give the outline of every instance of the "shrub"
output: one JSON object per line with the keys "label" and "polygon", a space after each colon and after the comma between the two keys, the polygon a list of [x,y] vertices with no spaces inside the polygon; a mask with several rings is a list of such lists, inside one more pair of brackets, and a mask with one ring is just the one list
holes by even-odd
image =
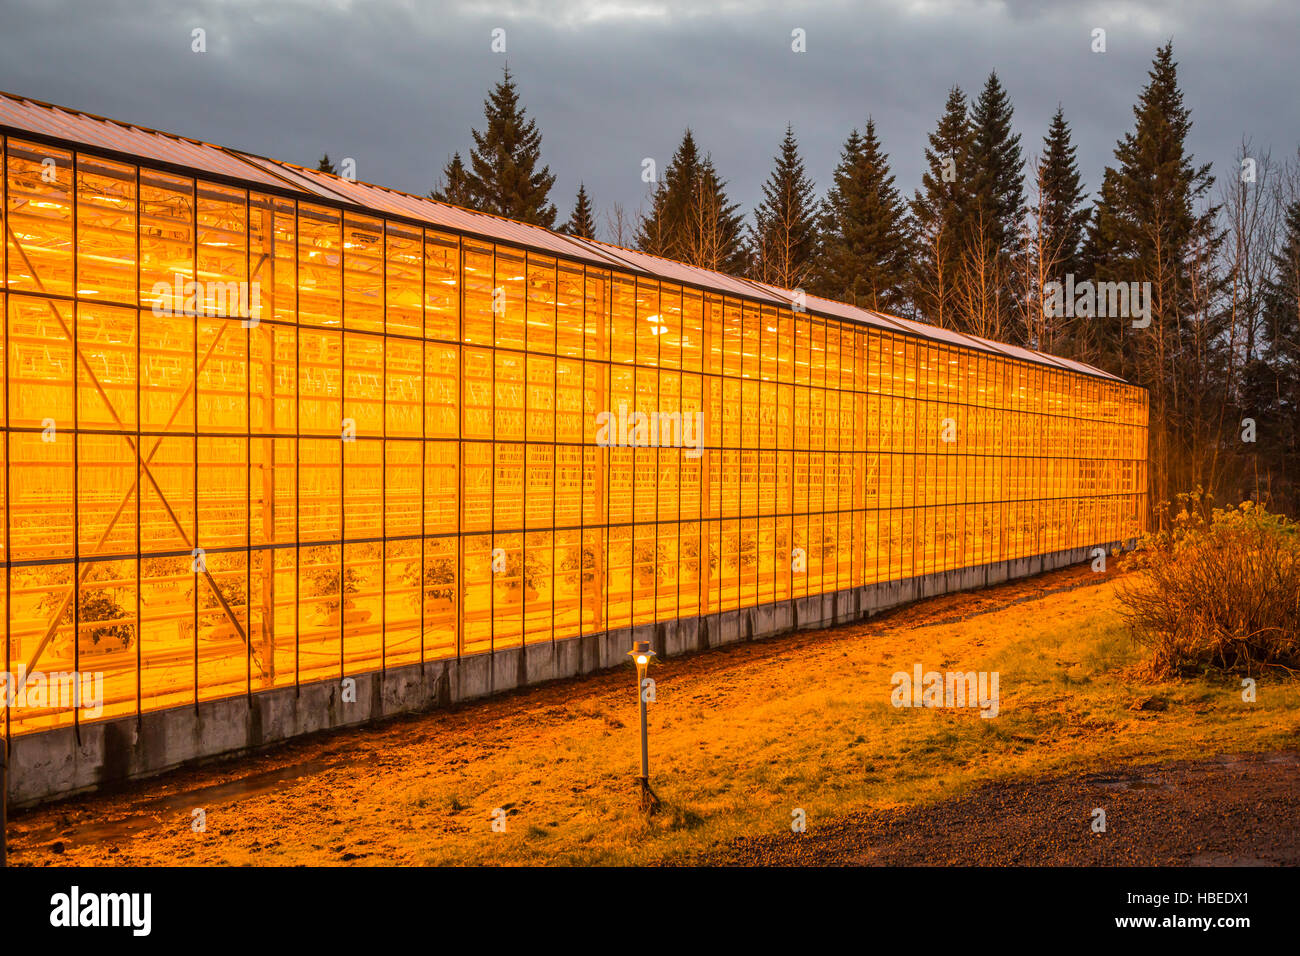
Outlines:
{"label": "shrub", "polygon": [[[81,582],[82,587],[76,611],[80,624],[78,643],[80,652],[92,650],[123,650],[130,647],[134,640],[134,627],[127,610],[117,601],[117,589],[85,586],[95,582],[109,580],[109,573],[98,565]],[[39,614],[47,614],[58,609],[67,598],[67,589],[61,586],[45,593],[35,605]],[[67,627],[70,635],[74,619],[74,604],[69,600],[58,621],[61,628]],[[84,625],[97,622],[106,622],[98,627],[85,629]]]}
{"label": "shrub", "polygon": [[419,560],[410,563],[407,570],[406,579],[410,584],[423,586],[425,599],[432,600],[454,601],[456,571],[452,558],[432,558],[421,574]]}
{"label": "shrub", "polygon": [[1289,671],[1300,666],[1300,525],[1249,501],[1235,508],[1211,508],[1209,498],[1199,492],[1178,496],[1179,506],[1168,530],[1144,536],[1125,565],[1141,572],[1121,582],[1118,595],[1135,641],[1151,650],[1151,666],[1156,675],[1167,676],[1216,668],[1251,673],[1275,666]]}

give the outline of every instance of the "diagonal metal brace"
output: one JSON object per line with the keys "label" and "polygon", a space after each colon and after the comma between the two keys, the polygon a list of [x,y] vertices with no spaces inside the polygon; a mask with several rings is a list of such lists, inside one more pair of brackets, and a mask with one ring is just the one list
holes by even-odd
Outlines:
{"label": "diagonal metal brace", "polygon": [[[97,552],[104,544],[138,486],[141,472],[153,488],[186,547],[193,550],[193,543],[169,503],[149,465],[164,439],[158,438],[147,457],[139,457],[139,449],[113,405],[94,370],[78,348],[77,356],[113,419],[123,431],[123,438],[138,457],[140,469],[92,552]],[[88,563],[80,571],[77,579],[53,614],[48,627],[32,656],[18,689],[22,686],[58,630],[60,620],[88,575],[91,567]],[[260,673],[266,675],[267,669],[261,657],[253,647],[246,631],[221,591],[210,571],[204,566],[202,573],[221,609],[243,642]],[[170,428],[190,394],[196,389],[199,374],[215,350],[229,325],[223,324],[195,370],[194,377],[182,394],[164,428]],[[46,292],[45,285],[7,221],[6,230],[41,292]],[[48,298],[43,300],[70,342],[75,339],[56,304]],[[264,252],[252,274],[258,273],[269,255]]]}

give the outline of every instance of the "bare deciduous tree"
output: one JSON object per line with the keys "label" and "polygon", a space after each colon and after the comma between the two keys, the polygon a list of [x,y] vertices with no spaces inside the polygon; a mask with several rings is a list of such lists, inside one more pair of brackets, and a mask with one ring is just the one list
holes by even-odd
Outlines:
{"label": "bare deciduous tree", "polygon": [[623,204],[618,202],[612,202],[605,216],[605,232],[608,239],[612,244],[625,248],[629,247],[633,234],[632,223],[636,217],[629,217]]}
{"label": "bare deciduous tree", "polygon": [[966,241],[962,244],[954,290],[957,309],[958,329],[985,338],[997,340],[1004,338],[1006,332],[1002,297],[1007,286],[1008,259],[992,240],[984,224],[985,213],[981,210],[973,220]]}

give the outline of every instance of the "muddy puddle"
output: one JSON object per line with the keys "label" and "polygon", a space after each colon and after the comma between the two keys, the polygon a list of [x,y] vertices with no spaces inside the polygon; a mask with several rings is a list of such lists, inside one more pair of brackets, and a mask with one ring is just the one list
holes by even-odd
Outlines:
{"label": "muddy puddle", "polygon": [[338,765],[337,761],[317,759],[254,774],[219,784],[169,794],[132,805],[129,814],[112,819],[70,823],[66,825],[46,825],[27,831],[27,837],[40,844],[82,844],[130,839],[142,832],[156,827],[163,819],[175,815],[190,815],[196,807],[206,810],[238,801],[247,797],[267,794],[295,781],[321,773]]}

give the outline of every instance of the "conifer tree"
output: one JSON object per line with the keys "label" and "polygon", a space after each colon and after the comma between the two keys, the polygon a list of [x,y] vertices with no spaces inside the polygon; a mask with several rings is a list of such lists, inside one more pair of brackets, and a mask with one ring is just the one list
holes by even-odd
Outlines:
{"label": "conifer tree", "polygon": [[466,186],[474,209],[549,228],[555,224],[556,208],[547,198],[556,178],[545,165],[540,165],[541,135],[534,120],[528,119],[519,99],[518,89],[507,66],[502,77],[484,102],[485,129],[471,131],[474,144],[466,177]]}
{"label": "conifer tree", "polygon": [[1272,360],[1290,363],[1300,374],[1300,196],[1287,205],[1283,214],[1281,243],[1273,255],[1273,274],[1268,284],[1266,295],[1267,306],[1265,332],[1267,339],[1267,353]]}
{"label": "conifer tree", "polygon": [[648,254],[669,258],[675,254],[674,241],[675,233],[671,225],[675,217],[671,217],[669,211],[669,195],[666,182],[661,179],[656,184],[649,198],[650,208],[647,213],[638,213],[632,237],[633,247]]}
{"label": "conifer tree", "polygon": [[335,175],[338,175],[338,170],[330,159],[328,153],[324,153],[316,166],[317,171],[324,172]]}
{"label": "conifer tree", "polygon": [[1209,165],[1195,165],[1186,145],[1191,126],[1190,112],[1183,102],[1170,42],[1158,50],[1134,111],[1136,126],[1115,147],[1115,165],[1105,169],[1090,241],[1095,257],[1095,280],[1100,283],[1150,283],[1149,315],[1137,317],[1138,328],[1128,316],[1095,318],[1108,369],[1150,390],[1150,499],[1153,506],[1199,484],[1212,485],[1200,471],[1209,437],[1203,404],[1212,400],[1203,378],[1215,363],[1204,350],[1218,338],[1204,304],[1214,282],[1202,270],[1212,260],[1221,238],[1214,225],[1218,210],[1207,201],[1213,182]]}
{"label": "conifer tree", "polygon": [[1023,162],[1018,135],[1011,133],[1012,108],[1005,90],[993,71],[971,109],[967,167],[962,177],[969,203],[964,231],[960,234],[961,250],[957,278],[958,328],[991,338],[1003,338],[1014,334],[1020,312],[1015,277],[1024,264],[1019,261],[1024,213]]}
{"label": "conifer tree", "polygon": [[953,87],[948,94],[943,113],[924,150],[926,167],[921,184],[911,203],[917,246],[913,269],[911,301],[919,319],[943,327],[954,327],[957,323],[957,278],[971,205],[968,170],[970,139],[967,99],[959,87]]}
{"label": "conifer tree", "polygon": [[992,72],[971,110],[970,125],[968,188],[973,204],[973,216],[979,219],[990,247],[1008,255],[1014,250],[1024,211],[1023,166],[1019,135],[1011,132],[1013,111],[1009,98],[996,73]]}
{"label": "conifer tree", "polygon": [[452,157],[444,168],[439,185],[432,190],[429,195],[432,199],[468,208],[474,208],[474,199],[469,188],[468,174],[458,151]]}
{"label": "conifer tree", "polygon": [[1054,252],[1060,273],[1076,273],[1079,269],[1080,248],[1089,217],[1089,210],[1084,203],[1085,196],[1077,162],[1077,152],[1072,140],[1071,130],[1064,116],[1063,108],[1058,105],[1044,140],[1041,162],[1042,205],[1047,243]]}
{"label": "conifer tree", "polygon": [[1272,257],[1273,274],[1265,290],[1264,331],[1265,342],[1263,360],[1251,364],[1244,371],[1243,397],[1248,408],[1262,420],[1271,440],[1259,449],[1267,456],[1272,497],[1295,515],[1300,508],[1300,196],[1283,209],[1281,242]]}
{"label": "conifer tree", "polygon": [[726,191],[726,183],[717,172],[710,156],[706,155],[700,165],[700,172],[695,183],[682,246],[682,260],[691,264],[732,275],[745,275],[748,270],[750,256],[744,240],[744,220],[738,204],[731,202]]}
{"label": "conifer tree", "polygon": [[690,127],[685,131],[681,142],[653,190],[649,212],[642,216],[638,223],[635,241],[638,249],[651,254],[666,257],[678,257],[688,211],[700,173],[701,159]]}
{"label": "conifer tree", "polygon": [[813,288],[820,295],[868,308],[900,313],[906,306],[912,250],[911,223],[889,167],[889,160],[878,139],[873,120],[869,118],[862,135],[853,129],[846,140],[830,189],[822,204],[820,222],[822,241],[814,275]]}
{"label": "conifer tree", "polygon": [[559,230],[565,233],[579,238],[590,239],[595,239],[595,232],[594,211],[584,184],[580,183],[573,210],[569,219]]}
{"label": "conifer tree", "polygon": [[640,219],[636,237],[637,248],[648,253],[677,259],[702,267],[735,274],[743,273],[748,262],[743,239],[743,220],[737,205],[728,198],[725,187],[709,156],[701,156],[689,127],[652,195],[650,211]]}
{"label": "conifer tree", "polygon": [[1069,126],[1059,105],[1043,141],[1043,152],[1032,164],[1030,207],[1016,273],[1020,279],[1016,289],[1025,312],[1021,338],[1029,347],[1058,354],[1066,353],[1091,364],[1095,348],[1091,323],[1045,309],[1045,291],[1050,283],[1066,283],[1069,275],[1075,283],[1082,282],[1080,244],[1089,219]]}
{"label": "conifer tree", "polygon": [[772,172],[762,188],[764,198],[754,212],[754,222],[750,230],[750,244],[753,255],[752,274],[754,278],[788,289],[803,287],[817,244],[817,211],[814,199],[814,185],[807,176],[792,127],[789,123]]}

